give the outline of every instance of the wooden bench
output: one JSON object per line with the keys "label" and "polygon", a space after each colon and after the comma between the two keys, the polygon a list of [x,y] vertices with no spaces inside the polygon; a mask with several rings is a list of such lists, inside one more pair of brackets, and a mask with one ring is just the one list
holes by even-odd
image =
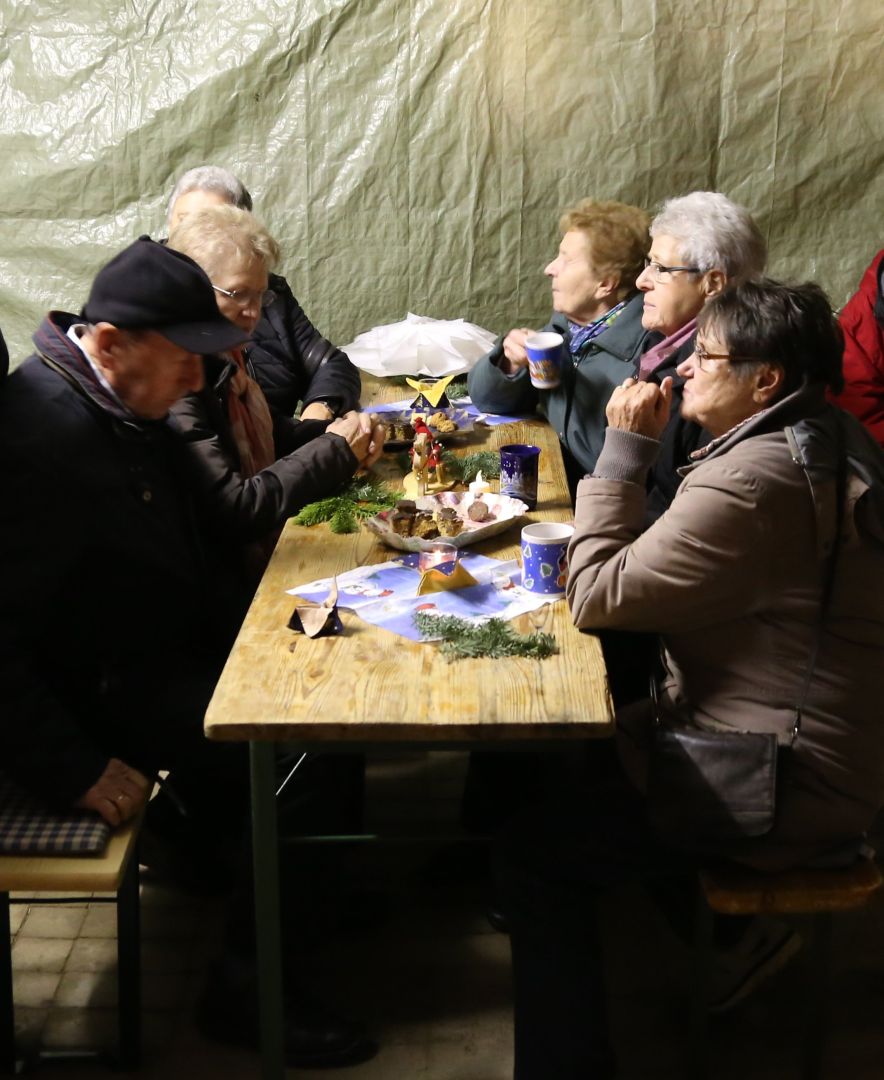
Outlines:
{"label": "wooden bench", "polygon": [[809,1004],[803,1048],[803,1075],[806,1080],[817,1080],[821,1075],[826,1032],[828,985],[831,962],[832,921],[834,913],[861,908],[881,885],[882,877],[877,865],[869,858],[860,858],[850,866],[830,869],[803,869],[768,875],[731,865],[705,869],[700,876],[701,905],[697,928],[695,981],[691,1014],[690,1076],[695,1080],[706,1078],[706,1022],[708,1002],[708,970],[712,944],[713,913],[729,915],[811,915],[810,951],[811,975],[808,987]]}
{"label": "wooden bench", "polygon": [[[118,1052],[114,1063],[126,1069],[135,1069],[140,1061],[140,948],[138,860],[135,853],[141,818],[137,817],[113,832],[103,854],[98,856],[30,855],[0,855],[0,1071],[15,1073],[19,1066],[15,1045],[10,909],[10,904],[61,903],[70,902],[70,897],[45,897],[29,895],[46,891],[56,893],[105,893],[114,895],[94,898],[89,903],[115,903],[117,910],[118,1003]],[[44,1052],[37,1054],[41,1059],[104,1057],[101,1051]]]}

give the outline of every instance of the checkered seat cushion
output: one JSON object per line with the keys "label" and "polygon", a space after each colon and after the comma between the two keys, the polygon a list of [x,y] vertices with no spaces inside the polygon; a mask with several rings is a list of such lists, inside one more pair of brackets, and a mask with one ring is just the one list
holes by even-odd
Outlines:
{"label": "checkered seat cushion", "polygon": [[100,855],[104,851],[111,833],[111,827],[95,812],[83,810],[73,810],[57,813],[33,796],[27,793],[0,772],[0,854],[35,855]]}

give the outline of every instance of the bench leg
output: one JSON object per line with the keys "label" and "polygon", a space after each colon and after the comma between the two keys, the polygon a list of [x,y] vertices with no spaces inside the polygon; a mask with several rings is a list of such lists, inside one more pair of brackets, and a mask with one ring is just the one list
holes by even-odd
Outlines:
{"label": "bench leg", "polygon": [[822,1073],[822,1057],[827,1034],[829,981],[831,961],[831,944],[833,928],[832,913],[819,913],[813,917],[810,961],[811,965],[811,980],[807,1013],[807,1023],[803,1046],[803,1080],[818,1080]]}
{"label": "bench leg", "polygon": [[119,1061],[123,1069],[134,1070],[139,1067],[141,1055],[141,982],[139,868],[137,852],[133,852],[117,896],[118,1013]]}
{"label": "bench leg", "polygon": [[712,954],[713,924],[713,913],[706,902],[701,885],[698,881],[696,906],[691,999],[690,1007],[687,1073],[688,1080],[705,1080],[707,1073],[707,1019],[709,972]]}
{"label": "bench leg", "polygon": [[0,892],[0,1070],[11,1075],[16,1072],[15,1030],[12,973],[10,906],[9,892]]}

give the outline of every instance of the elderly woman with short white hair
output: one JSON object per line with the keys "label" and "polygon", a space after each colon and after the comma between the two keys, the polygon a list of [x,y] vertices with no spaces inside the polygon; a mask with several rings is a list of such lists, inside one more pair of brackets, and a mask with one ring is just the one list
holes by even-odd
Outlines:
{"label": "elderly woman with short white hair", "polygon": [[[335,420],[295,420],[270,407],[253,376],[247,349],[205,359],[205,385],[200,392],[186,395],[172,409],[173,420],[185,441],[196,495],[213,542],[241,548],[245,552],[247,576],[255,586],[283,522],[307,503],[330,493],[379,456],[383,445],[382,428],[373,425],[370,416],[352,411]],[[265,227],[249,212],[221,203],[183,216],[170,234],[168,246],[189,255],[209,275],[221,313],[247,333],[253,333],[260,318],[270,273],[280,249]]]}
{"label": "elderly woman with short white hair", "polygon": [[[308,319],[284,277],[274,273],[269,276],[268,290],[246,352],[268,401],[284,414],[292,415],[301,403],[301,418],[331,420],[357,407],[361,389],[359,372],[344,353],[324,337]],[[169,230],[174,229],[186,215],[214,206],[229,205],[248,211],[252,210],[252,196],[239,179],[225,168],[209,165],[188,170],[178,181],[169,200],[167,214]]]}
{"label": "elderly woman with short white hair", "polygon": [[647,510],[650,521],[659,516],[669,505],[682,479],[677,470],[687,463],[689,454],[708,439],[699,425],[682,420],[678,414],[683,379],[677,373],[678,364],[693,352],[698,316],[706,303],[729,287],[758,278],[764,271],[767,253],[765,241],[748,211],[719,192],[699,191],[667,200],[650,225],[651,247],[636,284],[644,295],[642,325],[648,330],[663,334],[665,338],[642,356],[637,378],[658,383],[672,376],[674,400],[673,419],[662,440],[662,448],[654,473]]}

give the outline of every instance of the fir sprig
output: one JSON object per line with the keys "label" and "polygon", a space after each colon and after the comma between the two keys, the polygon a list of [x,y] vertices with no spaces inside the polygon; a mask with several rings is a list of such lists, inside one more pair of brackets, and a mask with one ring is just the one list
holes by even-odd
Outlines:
{"label": "fir sprig", "polygon": [[417,612],[414,617],[415,625],[425,638],[441,638],[440,652],[450,661],[461,658],[489,657],[494,658],[520,656],[537,659],[542,659],[559,652],[554,636],[539,631],[526,635],[518,635],[507,622],[496,618],[479,625],[454,616],[443,616]]}
{"label": "fir sprig", "polygon": [[[495,478],[500,475],[500,459],[498,451],[479,451],[460,456],[449,450],[442,450],[442,460],[446,476],[452,480],[460,481],[467,485],[475,479],[480,470],[484,479]],[[409,455],[407,451],[397,456],[397,464],[405,474],[411,471],[412,463]]]}
{"label": "fir sprig", "polygon": [[475,452],[465,455],[461,458],[462,468],[462,478],[464,483],[469,483],[476,479],[477,473],[481,471],[484,479],[500,477],[500,456],[498,451],[486,451]]}
{"label": "fir sprig", "polygon": [[350,533],[358,531],[360,520],[394,507],[402,494],[393,492],[383,484],[372,478],[354,478],[335,495],[306,505],[293,519],[296,524],[310,526],[328,521],[332,532],[339,533]]}
{"label": "fir sprig", "polygon": [[456,379],[449,383],[445,392],[451,402],[460,401],[468,396],[468,384],[466,379]]}

